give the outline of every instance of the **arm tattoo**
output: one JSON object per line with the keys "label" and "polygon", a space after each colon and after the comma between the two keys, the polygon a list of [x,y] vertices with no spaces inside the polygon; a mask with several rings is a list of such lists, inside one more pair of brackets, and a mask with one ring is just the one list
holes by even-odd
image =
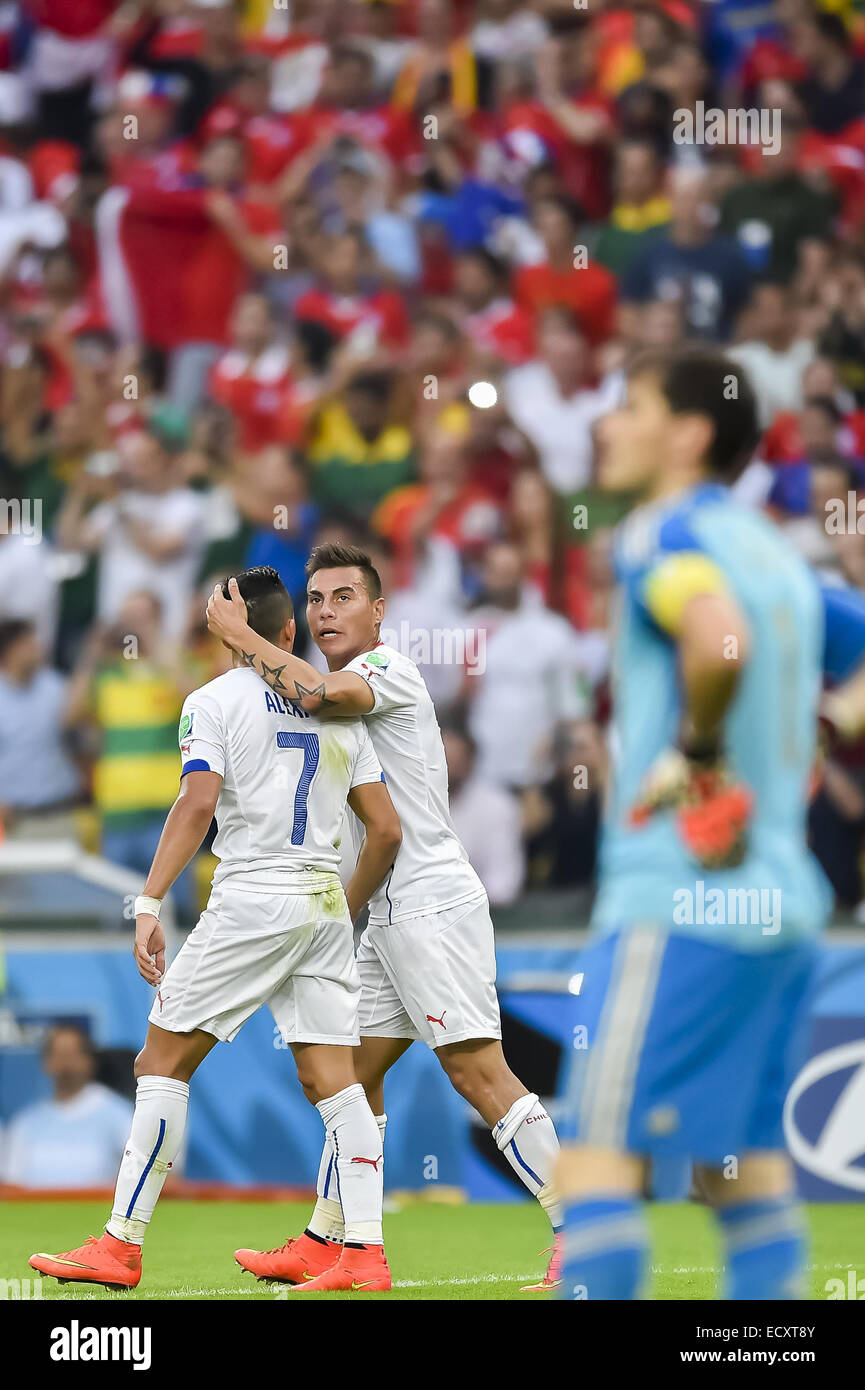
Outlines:
{"label": "arm tattoo", "polygon": [[278,667],[270,667],[261,659],[261,674],[267,682],[275,691],[283,692],[287,689],[281,679],[281,675],[285,668],[285,664]]}
{"label": "arm tattoo", "polygon": [[287,701],[293,705],[301,707],[304,698],[310,696],[320,698],[320,709],[331,707],[337,707],[339,702],[326,697],[324,682],[313,689],[308,689],[296,680],[295,684],[296,696],[286,696]]}
{"label": "arm tattoo", "polygon": [[254,654],[245,652],[241,650],[240,655],[254,670],[255,668],[255,661],[256,659]]}

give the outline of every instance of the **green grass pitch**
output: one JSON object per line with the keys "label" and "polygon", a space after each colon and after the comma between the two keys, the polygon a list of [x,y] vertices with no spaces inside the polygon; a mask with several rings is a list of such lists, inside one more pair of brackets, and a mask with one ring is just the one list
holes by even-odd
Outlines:
{"label": "green grass pitch", "polygon": [[[540,1211],[531,1205],[408,1205],[385,1216],[386,1247],[395,1284],[390,1298],[425,1300],[536,1300],[540,1295],[520,1293],[520,1285],[543,1274],[548,1230]],[[310,1204],[171,1201],[164,1201],[156,1212],[145,1249],[144,1274],[137,1291],[117,1293],[85,1285],[61,1285],[45,1277],[41,1290],[43,1299],[190,1299],[247,1300],[297,1297],[284,1288],[258,1283],[235,1264],[232,1251],[237,1247],[270,1248],[302,1229]],[[718,1249],[710,1216],[703,1208],[688,1204],[656,1204],[649,1209],[653,1238],[651,1298],[665,1300],[705,1300],[716,1296]],[[0,1212],[0,1280],[32,1277],[26,1259],[34,1251],[62,1252],[101,1232],[107,1214],[103,1202],[4,1203]],[[812,1206],[809,1210],[812,1239],[810,1275],[814,1299],[826,1299],[826,1280],[846,1277],[850,1267],[865,1275],[865,1204]],[[382,1298],[378,1295],[332,1294],[316,1298]]]}

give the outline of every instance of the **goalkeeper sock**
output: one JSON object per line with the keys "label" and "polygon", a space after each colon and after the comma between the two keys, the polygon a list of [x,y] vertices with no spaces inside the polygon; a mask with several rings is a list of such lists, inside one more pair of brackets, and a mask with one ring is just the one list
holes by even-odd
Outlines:
{"label": "goalkeeper sock", "polygon": [[554,1125],[536,1094],[528,1094],[519,1098],[491,1131],[499,1150],[504,1154],[513,1170],[546,1212],[555,1232],[562,1226],[562,1211],[560,1198],[553,1185],[553,1174],[559,1151],[559,1144]]}
{"label": "goalkeeper sock", "polygon": [[[317,1201],[306,1229],[308,1233],[332,1242],[343,1243],[345,1236],[342,1208],[337,1197],[336,1179],[334,1174],[333,1145],[331,1138],[327,1135],[323,1149],[316,1188]],[[379,1130],[381,1142],[383,1148],[387,1122],[386,1114],[374,1117]]]}
{"label": "goalkeeper sock", "polygon": [[180,1149],[186,1124],[189,1090],[188,1083],[160,1076],[143,1076],[138,1079],[132,1126],[118,1175],[112,1211],[106,1230],[115,1237],[128,1243],[141,1244],[168,1172]]}
{"label": "goalkeeper sock", "polygon": [[317,1105],[333,1150],[333,1177],[345,1224],[344,1238],[345,1244],[383,1244],[381,1217],[383,1184],[383,1156],[380,1127],[372,1113],[362,1087],[356,1083]]}
{"label": "goalkeeper sock", "polygon": [[738,1204],[720,1209],[717,1213],[725,1243],[726,1255],[725,1298],[732,1300],[792,1300],[805,1297],[802,1282],[806,1250],[806,1238],[799,1205],[789,1197]]}
{"label": "goalkeeper sock", "polygon": [[645,1273],[648,1245],[647,1234],[641,1205],[634,1197],[587,1197],[566,1206],[562,1270],[559,1297],[568,1300],[634,1300]]}

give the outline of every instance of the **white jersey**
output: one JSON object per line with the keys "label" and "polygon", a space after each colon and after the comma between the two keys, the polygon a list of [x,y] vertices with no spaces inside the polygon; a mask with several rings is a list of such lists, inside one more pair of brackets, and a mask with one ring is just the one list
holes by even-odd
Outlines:
{"label": "white jersey", "polygon": [[[402,842],[391,874],[370,902],[370,922],[394,921],[438,911],[484,893],[483,887],[457,835],[448,809],[448,781],[445,753],[432,701],[416,664],[391,646],[382,644],[350,661],[345,669],[361,675],[369,684],[376,703],[364,718],[402,826]],[[364,833],[354,815],[347,816],[357,844]]]}
{"label": "white jersey", "polygon": [[189,696],[184,704],[179,730],[183,774],[200,769],[219,773],[223,779],[215,814],[219,831],[212,850],[220,860],[213,886],[230,879],[233,886],[301,893],[315,891],[323,876],[338,873],[347,794],[355,786],[382,780],[382,770],[361,717],[323,721],[285,702],[251,668],[242,667],[223,674]]}

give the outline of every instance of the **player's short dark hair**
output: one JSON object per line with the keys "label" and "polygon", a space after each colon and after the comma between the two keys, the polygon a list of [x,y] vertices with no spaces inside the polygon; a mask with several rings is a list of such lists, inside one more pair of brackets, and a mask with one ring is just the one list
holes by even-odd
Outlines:
{"label": "player's short dark hair", "polygon": [[[270,641],[277,641],[287,622],[295,615],[292,600],[277,571],[272,566],[256,566],[236,574],[240,594],[247,606],[247,622],[254,632]],[[230,598],[227,580],[223,584],[223,595]]]}
{"label": "player's short dark hair", "polygon": [[313,547],[305,567],[305,571],[308,578],[320,569],[356,567],[362,571],[364,585],[371,601],[375,601],[382,596],[382,587],[380,577],[368,554],[356,545],[339,543],[323,543]]}
{"label": "player's short dark hair", "polygon": [[670,348],[646,350],[635,358],[628,370],[629,378],[651,374],[655,378],[671,412],[678,414],[696,413],[707,417],[713,426],[713,438],[708,450],[707,461],[710,471],[725,482],[733,482],[746,466],[760,438],[756,400],[751,384],[744,370],[717,349],[709,346],[685,344]]}

